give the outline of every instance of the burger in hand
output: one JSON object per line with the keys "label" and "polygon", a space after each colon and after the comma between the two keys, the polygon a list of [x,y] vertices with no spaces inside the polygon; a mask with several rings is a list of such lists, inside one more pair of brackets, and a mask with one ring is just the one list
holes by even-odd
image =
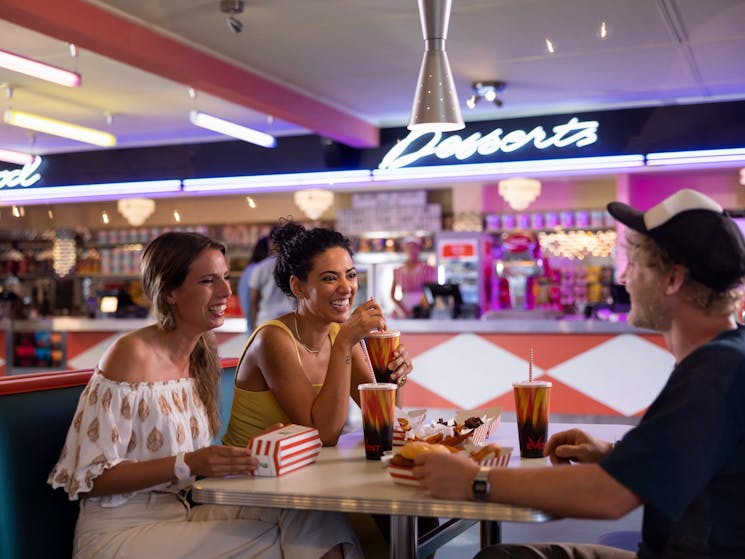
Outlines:
{"label": "burger in hand", "polygon": [[428,453],[452,453],[450,448],[441,444],[432,444],[422,441],[410,441],[403,445],[391,459],[390,465],[401,467],[414,467],[415,458],[421,454]]}

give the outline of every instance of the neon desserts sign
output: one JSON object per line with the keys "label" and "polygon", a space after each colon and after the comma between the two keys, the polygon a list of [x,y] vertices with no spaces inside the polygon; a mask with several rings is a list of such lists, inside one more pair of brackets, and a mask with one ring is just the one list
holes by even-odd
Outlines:
{"label": "neon desserts sign", "polygon": [[31,162],[25,164],[22,168],[14,170],[0,170],[0,188],[11,188],[19,186],[26,187],[33,185],[41,179],[41,175],[36,172],[41,164],[42,160],[41,156],[35,156]]}
{"label": "neon desserts sign", "polygon": [[[464,139],[456,134],[443,139],[443,132],[412,132],[405,138],[396,144],[383,158],[379,166],[380,169],[396,169],[411,165],[424,157],[434,156],[441,160],[455,158],[460,161],[468,159],[475,155],[485,157],[500,151],[504,153],[514,152],[531,144],[539,150],[551,147],[562,148],[570,146],[583,147],[597,142],[598,138],[597,133],[599,125],[598,121],[580,121],[575,116],[566,123],[555,126],[551,129],[552,134],[547,133],[542,126],[538,126],[529,131],[519,129],[506,132],[500,127],[485,135],[477,131]],[[431,136],[422,147],[418,141],[427,136]]]}

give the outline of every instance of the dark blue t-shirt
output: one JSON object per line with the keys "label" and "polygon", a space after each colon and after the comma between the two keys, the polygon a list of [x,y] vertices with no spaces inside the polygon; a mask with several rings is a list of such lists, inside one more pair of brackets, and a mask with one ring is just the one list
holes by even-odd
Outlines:
{"label": "dark blue t-shirt", "polygon": [[745,328],[741,328],[723,333],[690,354],[676,366],[666,384],[637,427],[629,432],[600,464],[611,476],[639,496],[644,504],[642,543],[638,554],[639,558],[745,558]]}

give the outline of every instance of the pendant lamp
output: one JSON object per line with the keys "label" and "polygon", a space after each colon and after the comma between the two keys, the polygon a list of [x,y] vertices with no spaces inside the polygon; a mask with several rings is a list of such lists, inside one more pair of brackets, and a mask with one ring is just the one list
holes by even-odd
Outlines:
{"label": "pendant lamp", "polygon": [[419,131],[452,131],[465,128],[454,83],[445,48],[452,0],[418,0],[421,25],[425,43],[425,50],[422,61],[408,129]]}

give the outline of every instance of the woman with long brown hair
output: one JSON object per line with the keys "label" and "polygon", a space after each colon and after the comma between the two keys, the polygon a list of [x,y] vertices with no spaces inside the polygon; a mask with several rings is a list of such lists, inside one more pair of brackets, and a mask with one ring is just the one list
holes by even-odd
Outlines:
{"label": "woman with long brown hair", "polygon": [[71,499],[81,499],[74,545],[74,557],[244,557],[249,558],[322,557],[338,544],[336,538],[324,538],[324,513],[210,505],[191,506],[187,491],[195,476],[248,475],[257,467],[257,459],[245,448],[210,444],[219,429],[218,392],[221,364],[212,330],[222,325],[231,292],[225,246],[197,233],[171,232],[157,237],[146,247],[142,260],[142,285],[154,308],[158,323],[124,334],[106,351],[81,397],[59,461],[48,478],[53,487],[63,487]]}

